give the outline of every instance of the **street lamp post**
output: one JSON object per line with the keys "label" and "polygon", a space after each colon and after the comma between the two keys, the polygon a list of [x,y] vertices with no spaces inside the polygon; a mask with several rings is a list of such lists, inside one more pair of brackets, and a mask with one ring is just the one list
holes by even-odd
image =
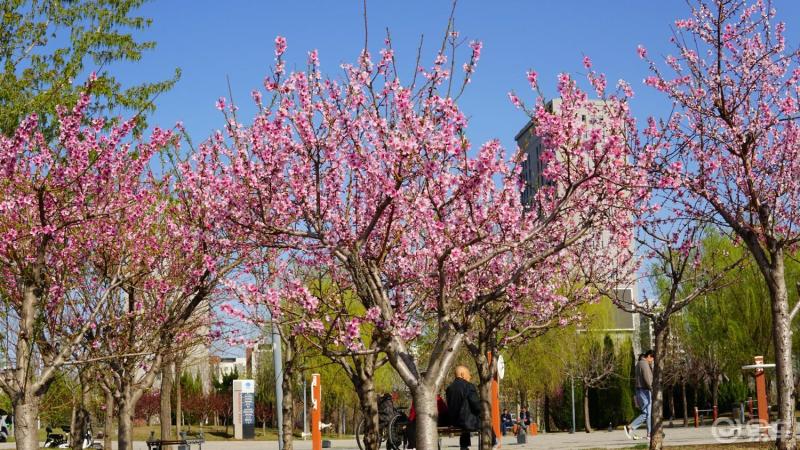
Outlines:
{"label": "street lamp post", "polygon": [[571,410],[572,426],[571,433],[575,433],[576,429],[575,408],[575,403],[574,382],[574,378],[571,373],[570,375],[571,383]]}
{"label": "street lamp post", "polygon": [[272,321],[273,358],[275,378],[276,406],[276,411],[278,434],[278,446],[279,450],[284,450],[283,429],[283,397],[282,380],[283,376],[282,371],[282,349],[280,332],[273,316]]}
{"label": "street lamp post", "polygon": [[309,434],[308,422],[307,413],[307,386],[305,377],[303,377],[303,436],[304,440]]}

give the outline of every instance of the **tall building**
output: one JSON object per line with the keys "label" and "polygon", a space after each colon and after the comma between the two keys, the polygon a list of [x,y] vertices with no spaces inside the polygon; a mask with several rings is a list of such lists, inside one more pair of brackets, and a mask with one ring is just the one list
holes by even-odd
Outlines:
{"label": "tall building", "polygon": [[[541,160],[544,149],[542,139],[537,133],[534,122],[530,121],[516,134],[515,139],[519,148],[527,157],[523,163],[521,176],[524,181],[524,188],[522,194],[522,205],[527,208],[531,206],[536,191],[548,182],[543,175],[545,167]],[[621,338],[630,337],[636,354],[641,353],[640,324],[640,318],[638,314],[627,312],[616,307],[612,315],[612,324],[608,329],[596,330],[609,333]],[[577,111],[581,116],[581,120],[586,124],[584,138],[588,137],[588,132],[594,129],[602,129],[606,120],[603,107],[605,101],[599,100],[589,100],[590,104],[597,106],[589,110],[585,109]],[[614,291],[622,302],[629,303],[637,300],[637,283],[633,281],[626,286],[621,286]],[[552,112],[559,112],[563,101],[559,98],[546,103],[546,108]]]}
{"label": "tall building", "polygon": [[213,379],[221,383],[226,375],[236,373],[241,380],[246,377],[246,371],[247,361],[245,357],[236,357],[218,356],[214,355],[209,357],[210,366]]}

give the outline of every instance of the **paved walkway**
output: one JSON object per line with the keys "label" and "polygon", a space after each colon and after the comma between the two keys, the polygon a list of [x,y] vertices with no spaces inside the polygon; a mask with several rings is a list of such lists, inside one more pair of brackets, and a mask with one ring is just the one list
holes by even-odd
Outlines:
{"label": "paved walkway", "polygon": [[[517,444],[515,436],[504,436],[502,442],[502,448],[510,450],[544,449],[624,448],[646,443],[644,440],[634,441],[627,439],[622,430],[617,430],[610,432],[601,430],[591,433],[578,432],[574,434],[564,433],[551,433],[528,436],[527,444]],[[688,428],[665,428],[665,446],[686,445],[711,444],[718,442],[712,434],[712,427]],[[278,450],[277,441],[210,441],[202,445],[203,450]],[[357,445],[353,439],[331,440],[332,448],[338,449],[357,450]],[[442,450],[458,449],[458,437],[445,437],[442,441]],[[311,442],[297,439],[293,442],[295,450],[311,450]],[[134,444],[134,450],[146,450],[146,443],[137,440]],[[1,443],[0,450],[13,449],[14,443]],[[477,444],[473,436],[473,449],[477,449]],[[194,446],[191,450],[197,450]]]}

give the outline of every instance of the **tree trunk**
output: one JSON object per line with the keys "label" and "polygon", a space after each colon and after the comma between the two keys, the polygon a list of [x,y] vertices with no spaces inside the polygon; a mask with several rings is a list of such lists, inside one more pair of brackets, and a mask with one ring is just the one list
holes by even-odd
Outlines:
{"label": "tree trunk", "polygon": [[662,370],[669,329],[667,324],[658,323],[659,321],[654,325],[654,357],[652,387],[652,399],[650,421],[651,421],[650,442],[650,450],[661,450],[663,446],[663,413]]}
{"label": "tree trunk", "polygon": [[683,415],[684,427],[689,427],[688,412],[688,405],[686,389],[686,383],[682,381],[681,386],[681,393],[682,399]]}
{"label": "tree trunk", "polygon": [[481,403],[480,426],[480,438],[482,442],[482,448],[487,449],[492,448],[492,404],[491,389],[493,377],[493,369],[496,365],[493,358],[491,362],[487,356],[484,345],[475,347],[468,346],[476,365],[479,382],[479,394]]}
{"label": "tree trunk", "polygon": [[355,364],[355,371],[353,374],[352,381],[355,387],[365,424],[363,440],[365,446],[365,450],[378,450],[380,443],[378,440],[379,432],[379,416],[377,395],[375,391],[374,378],[369,360],[372,355],[365,358],[367,364]]}
{"label": "tree trunk", "polygon": [[416,415],[416,442],[418,450],[434,450],[438,449],[438,413],[436,401],[436,392],[435,388],[428,386],[422,381],[414,390],[413,394],[413,398]]}
{"label": "tree trunk", "polygon": [[71,448],[74,450],[82,450],[83,446],[84,436],[86,436],[91,423],[91,418],[87,406],[91,399],[91,384],[85,369],[79,369],[79,378],[81,391],[80,398],[76,408],[73,422],[71,425]]}
{"label": "tree trunk", "polygon": [[287,379],[288,377],[284,376],[283,385],[283,430],[281,431],[283,435],[284,446],[283,450],[293,450],[293,436],[294,414],[294,408],[291,382]]}
{"label": "tree trunk", "polygon": [[436,393],[441,386],[455,361],[465,336],[463,332],[455,329],[447,323],[439,323],[438,333],[430,350],[425,375],[421,377],[416,367],[416,363],[410,353],[403,339],[397,335],[389,334],[388,343],[383,348],[390,363],[411,392],[414,400],[415,409],[418,414],[417,419],[417,449],[422,450],[433,450],[438,448],[438,442]]}
{"label": "tree trunk", "polygon": [[712,407],[714,406],[718,406],[719,388],[719,382],[720,374],[714,373],[711,380]]}
{"label": "tree trunk", "polygon": [[121,395],[117,398],[118,439],[118,450],[133,450],[133,418],[135,407],[133,396],[131,394],[130,387],[126,386],[123,390]]}
{"label": "tree trunk", "polygon": [[39,336],[35,328],[36,316],[36,305],[41,304],[41,288],[44,284],[42,274],[45,268],[35,263],[33,271],[33,280],[23,280],[24,295],[19,314],[19,327],[15,349],[16,369],[14,369],[14,381],[18,390],[14,392],[6,392],[11,399],[14,410],[14,432],[17,450],[35,450],[39,449],[37,419],[41,398],[47,390],[48,384],[43,385],[37,392],[32,368],[36,367],[33,361],[35,343]]}
{"label": "tree trunk", "polygon": [[162,441],[171,439],[172,415],[172,406],[171,399],[174,381],[173,364],[171,360],[168,360],[163,363],[161,374],[160,399],[160,433]]}
{"label": "tree trunk", "polygon": [[14,403],[14,434],[16,442],[16,450],[39,450],[37,419],[39,407],[39,399],[34,397],[24,397]]}
{"label": "tree trunk", "polygon": [[483,448],[491,448],[492,425],[491,378],[488,381],[481,379],[478,389],[481,403],[480,426],[480,431],[479,438],[481,439]]}
{"label": "tree trunk", "polygon": [[292,391],[293,385],[293,381],[295,377],[294,356],[293,346],[290,341],[283,347],[283,353],[284,361],[282,379],[283,401],[282,405],[283,423],[283,429],[277,431],[282,433],[284,446],[282,450],[293,450],[294,402]]}
{"label": "tree trunk", "polygon": [[106,392],[106,409],[105,413],[104,434],[103,440],[104,449],[108,450],[112,450],[112,441],[111,437],[113,428],[113,420],[115,408],[115,404],[113,395],[109,392]]}
{"label": "tree trunk", "polygon": [[175,380],[174,387],[176,394],[175,412],[176,420],[176,436],[180,436],[181,429],[183,417],[182,410],[182,395],[181,380],[182,370],[181,361],[180,359],[175,362]]}
{"label": "tree trunk", "polygon": [[675,419],[675,386],[673,385],[667,391],[669,394],[669,427],[671,428],[675,426],[673,422]]}
{"label": "tree trunk", "polygon": [[544,398],[544,428],[546,433],[554,431],[553,427],[551,425],[550,402],[549,395],[545,393]]}
{"label": "tree trunk", "polygon": [[589,396],[589,387],[584,383],[583,407],[584,411],[584,425],[586,433],[590,433],[593,431],[591,426],[590,419]]}
{"label": "tree trunk", "polygon": [[793,389],[794,385],[792,359],[792,331],[784,269],[784,263],[782,251],[778,250],[773,256],[774,266],[771,271],[771,276],[767,283],[770,292],[772,303],[773,336],[776,360],[776,375],[775,379],[777,389],[778,415],[777,447],[782,450],[788,449],[793,450],[797,448],[797,439],[795,435],[795,399]]}

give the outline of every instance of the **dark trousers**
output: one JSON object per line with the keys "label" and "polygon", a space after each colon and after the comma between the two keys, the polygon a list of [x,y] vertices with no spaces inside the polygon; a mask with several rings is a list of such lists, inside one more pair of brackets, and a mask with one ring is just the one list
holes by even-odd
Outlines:
{"label": "dark trousers", "polygon": [[459,445],[460,443],[460,448],[463,449],[467,448],[471,446],[471,432],[467,431],[464,431],[460,436]]}
{"label": "dark trousers", "polygon": [[[471,447],[471,431],[465,431],[460,435],[459,443],[461,450],[466,448]],[[497,442],[496,436],[492,428],[492,446],[496,446]],[[481,436],[478,436],[479,441]]]}

